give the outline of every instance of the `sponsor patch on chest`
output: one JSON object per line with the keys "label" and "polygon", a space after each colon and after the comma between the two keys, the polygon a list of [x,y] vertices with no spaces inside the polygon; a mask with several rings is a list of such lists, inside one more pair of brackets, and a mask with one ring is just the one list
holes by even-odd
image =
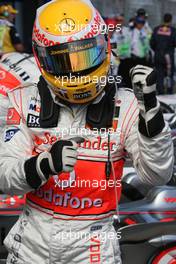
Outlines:
{"label": "sponsor patch on chest", "polygon": [[32,114],[28,114],[27,119],[27,125],[28,127],[35,128],[40,127],[39,118],[40,117]]}
{"label": "sponsor patch on chest", "polygon": [[39,100],[35,97],[31,97],[29,104],[29,113],[40,113],[40,108],[41,110],[40,104],[41,104],[40,100]]}
{"label": "sponsor patch on chest", "polygon": [[28,127],[35,128],[40,127],[39,118],[41,108],[40,105],[40,100],[39,100],[35,97],[31,97],[28,108],[27,125]]}

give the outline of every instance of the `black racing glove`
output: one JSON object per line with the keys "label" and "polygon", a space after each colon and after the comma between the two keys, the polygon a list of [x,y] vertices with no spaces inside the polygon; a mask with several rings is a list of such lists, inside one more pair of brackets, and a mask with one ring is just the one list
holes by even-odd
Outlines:
{"label": "black racing glove", "polygon": [[139,118],[139,129],[140,133],[147,137],[151,138],[159,134],[163,129],[165,125],[163,117],[163,115],[160,109],[160,105],[156,97],[156,72],[152,68],[140,65],[135,66],[137,67],[132,68],[131,73],[132,84],[134,92],[135,95],[138,101],[139,111],[140,109]]}
{"label": "black racing glove", "polygon": [[27,182],[32,188],[36,189],[42,184],[46,182],[50,176],[58,174],[62,172],[70,172],[74,169],[74,165],[76,164],[78,154],[77,150],[78,146],[76,142],[75,141],[65,140],[61,140],[54,143],[49,152],[43,152],[38,155],[39,156],[32,157],[25,162],[24,167]]}

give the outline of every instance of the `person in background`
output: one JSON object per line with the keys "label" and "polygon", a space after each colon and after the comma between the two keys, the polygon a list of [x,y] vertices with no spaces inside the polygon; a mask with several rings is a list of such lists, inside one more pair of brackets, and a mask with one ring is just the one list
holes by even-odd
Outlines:
{"label": "person in background", "polygon": [[163,23],[155,28],[153,33],[152,36],[150,44],[151,44],[151,47],[155,53],[154,60],[155,66],[157,70],[157,88],[158,94],[164,94],[164,79],[166,76],[166,79],[167,93],[172,94],[173,92],[173,88],[174,82],[173,78],[174,72],[174,52],[176,44],[176,30],[172,25],[171,27],[172,19],[172,15],[168,13],[167,12],[164,16]]}
{"label": "person in background", "polygon": [[140,17],[136,17],[134,23],[134,27],[131,32],[131,55],[132,65],[135,66],[138,64],[146,65],[147,67],[148,63],[149,53],[150,47],[149,43],[150,43],[146,32],[144,28],[145,23],[145,19],[144,19]]}
{"label": "person in background", "polygon": [[117,19],[115,15],[112,15],[106,18],[104,18],[105,23],[106,23],[108,30],[108,34],[110,38],[112,37],[117,28]]}
{"label": "person in background", "polygon": [[[140,18],[145,20],[144,29],[147,35],[148,41],[149,41],[148,43],[150,42],[152,34],[152,29],[149,24],[148,19],[148,15],[145,9],[141,8],[139,8],[136,13],[136,17],[140,17]],[[148,62],[148,66],[153,66],[153,60],[154,54],[151,48],[149,48],[148,59],[147,58]]]}
{"label": "person in background", "polygon": [[24,48],[19,36],[19,35],[13,23],[13,21],[18,11],[15,9],[10,5],[5,4],[0,6],[0,57],[4,54],[6,53],[18,51],[16,52],[23,52],[24,50]]}
{"label": "person in background", "polygon": [[104,20],[106,24],[108,31],[108,35],[110,40],[111,46],[111,74],[112,76],[116,76],[118,74],[119,62],[120,64],[119,58],[117,54],[117,44],[115,38],[114,39],[115,31],[116,33],[118,29],[119,30],[117,23],[117,19],[115,15],[113,15],[107,18],[104,18]]}
{"label": "person in background", "polygon": [[145,10],[146,9],[141,8],[137,10],[136,17],[139,17],[145,20],[144,29],[146,32],[149,39],[150,39],[152,34],[152,30],[148,22],[148,15]]}
{"label": "person in background", "polygon": [[116,18],[117,24],[121,25],[121,30],[119,31],[114,31],[113,36],[112,34],[111,41],[112,43],[116,43],[116,52],[120,62],[118,70],[118,76],[119,74],[122,78],[122,86],[130,87],[131,81],[131,79],[129,75],[129,71],[131,68],[131,59],[130,61],[131,53],[131,33],[129,29],[129,28],[124,25],[125,23],[124,15],[122,14],[118,14]]}
{"label": "person in background", "polygon": [[134,24],[135,18],[133,17],[131,17],[128,22],[128,26],[129,30],[133,30],[134,28]]}

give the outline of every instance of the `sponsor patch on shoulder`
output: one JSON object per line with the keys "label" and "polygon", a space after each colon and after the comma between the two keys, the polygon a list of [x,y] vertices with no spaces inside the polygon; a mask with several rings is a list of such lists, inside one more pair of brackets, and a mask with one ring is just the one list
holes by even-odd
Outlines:
{"label": "sponsor patch on shoulder", "polygon": [[19,114],[15,109],[16,108],[10,108],[8,109],[7,118],[7,125],[19,125],[20,123],[21,118]]}
{"label": "sponsor patch on shoulder", "polygon": [[16,128],[12,128],[10,129],[5,132],[4,141],[5,142],[7,142],[11,140],[14,136],[20,129]]}

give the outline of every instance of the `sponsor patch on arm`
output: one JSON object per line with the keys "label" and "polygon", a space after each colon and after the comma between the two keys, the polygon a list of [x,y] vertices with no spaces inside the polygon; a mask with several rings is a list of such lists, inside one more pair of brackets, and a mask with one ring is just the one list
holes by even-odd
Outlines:
{"label": "sponsor patch on arm", "polygon": [[20,129],[15,127],[13,127],[5,131],[4,140],[4,142],[7,142],[11,140],[18,131],[20,131]]}
{"label": "sponsor patch on arm", "polygon": [[21,118],[19,114],[16,110],[15,108],[9,108],[8,110],[6,124],[9,125],[19,125],[20,123]]}

